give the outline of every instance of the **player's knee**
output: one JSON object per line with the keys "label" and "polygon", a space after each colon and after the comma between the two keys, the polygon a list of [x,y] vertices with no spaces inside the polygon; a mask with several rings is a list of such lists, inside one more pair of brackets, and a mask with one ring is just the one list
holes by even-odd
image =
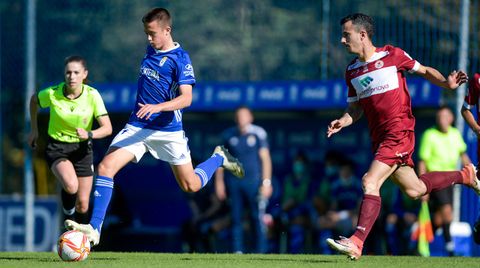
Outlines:
{"label": "player's knee", "polygon": [[409,198],[413,200],[417,200],[421,198],[424,195],[418,191],[414,189],[407,189],[405,192],[405,193]]}
{"label": "player's knee", "polygon": [[75,210],[80,213],[87,213],[88,211],[89,205],[88,201],[81,201],[77,203],[75,207]]}
{"label": "player's knee", "polygon": [[365,174],[363,178],[362,179],[362,187],[365,194],[374,194],[379,193],[379,189],[378,182],[373,178]]}
{"label": "player's knee", "polygon": [[69,180],[64,182],[64,186],[63,188],[65,192],[72,195],[72,194],[76,194],[78,190],[78,183],[74,182],[73,180]]}
{"label": "player's knee", "polygon": [[104,176],[108,177],[113,178],[113,170],[110,164],[107,162],[102,161],[98,166],[97,168],[98,172],[98,174]]}

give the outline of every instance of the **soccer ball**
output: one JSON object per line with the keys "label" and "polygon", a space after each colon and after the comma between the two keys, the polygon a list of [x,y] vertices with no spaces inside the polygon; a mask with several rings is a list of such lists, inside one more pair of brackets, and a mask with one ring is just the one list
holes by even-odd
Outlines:
{"label": "soccer ball", "polygon": [[62,260],[67,261],[81,261],[86,260],[90,252],[90,243],[86,236],[81,231],[71,230],[73,231],[68,231],[62,234],[59,238],[57,245],[57,250],[58,254]]}

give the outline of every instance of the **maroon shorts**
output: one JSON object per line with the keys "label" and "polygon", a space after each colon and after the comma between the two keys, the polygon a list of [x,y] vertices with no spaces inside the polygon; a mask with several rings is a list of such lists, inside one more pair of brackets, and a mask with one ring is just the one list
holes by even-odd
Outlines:
{"label": "maroon shorts", "polygon": [[373,144],[374,152],[374,159],[386,164],[390,166],[397,165],[406,165],[414,167],[414,164],[412,159],[412,155],[414,151],[415,140],[414,131],[399,131],[399,132],[387,134],[384,139],[377,143]]}

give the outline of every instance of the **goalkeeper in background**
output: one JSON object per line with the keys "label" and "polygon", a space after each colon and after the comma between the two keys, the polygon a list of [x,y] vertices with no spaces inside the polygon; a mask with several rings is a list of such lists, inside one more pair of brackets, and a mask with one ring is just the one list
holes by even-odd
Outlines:
{"label": "goalkeeper in background", "polygon": [[[38,108],[50,108],[50,115],[48,127],[48,139],[46,151],[46,160],[51,170],[62,186],[61,195],[64,216],[68,219],[74,219],[82,223],[87,223],[89,219],[88,215],[89,203],[93,180],[93,162],[92,139],[100,139],[111,134],[112,126],[101,96],[96,89],[84,84],[88,74],[87,65],[85,59],[79,56],[70,56],[65,61],[64,77],[65,81],[57,85],[46,88],[31,97],[30,104],[31,130],[28,140],[30,146],[35,149],[38,136],[38,129],[37,114]],[[99,128],[92,130],[93,119],[98,121]]]}

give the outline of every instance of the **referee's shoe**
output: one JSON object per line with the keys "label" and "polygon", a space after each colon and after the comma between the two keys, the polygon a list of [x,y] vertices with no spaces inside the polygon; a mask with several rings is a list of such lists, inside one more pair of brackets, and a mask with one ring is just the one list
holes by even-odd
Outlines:
{"label": "referee's shoe", "polygon": [[239,160],[233,157],[224,146],[216,146],[214,151],[213,154],[218,154],[224,158],[222,166],[223,167],[229,171],[234,175],[239,178],[243,178],[245,173],[244,170],[242,163],[239,162]]}

